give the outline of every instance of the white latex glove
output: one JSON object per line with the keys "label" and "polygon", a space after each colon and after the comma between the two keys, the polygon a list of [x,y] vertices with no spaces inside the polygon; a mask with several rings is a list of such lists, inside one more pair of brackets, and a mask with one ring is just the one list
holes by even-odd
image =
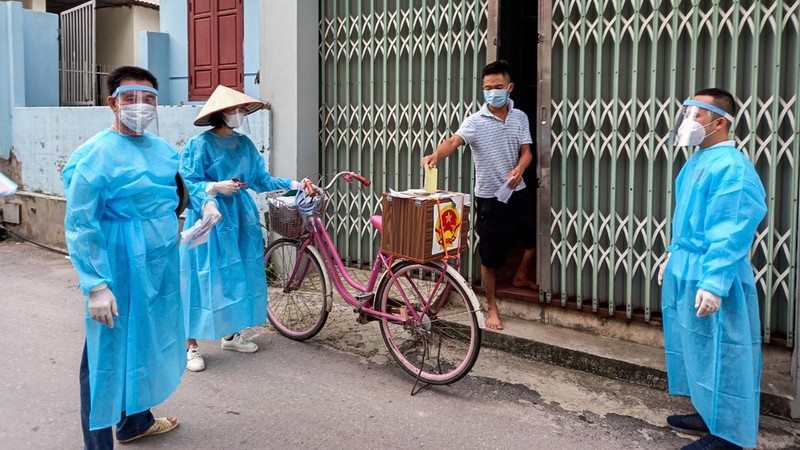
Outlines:
{"label": "white latex glove", "polygon": [[203,205],[202,210],[202,221],[211,225],[218,223],[222,218],[222,216],[218,209],[216,205],[213,201],[208,201]]}
{"label": "white latex glove", "polygon": [[293,180],[291,184],[291,188],[292,190],[299,189],[297,190],[304,188],[306,184],[311,184],[313,187],[313,183],[310,179],[306,178],[304,178],[300,181]]}
{"label": "white latex glove", "polygon": [[214,182],[211,189],[213,192],[225,195],[230,195],[236,192],[240,189],[239,183],[232,180],[224,180],[226,181]]}
{"label": "white latex glove", "polygon": [[115,296],[107,286],[89,292],[89,314],[92,319],[104,324],[111,328],[115,327],[113,317],[118,316],[117,306]]}
{"label": "white latex glove", "polygon": [[707,316],[718,311],[721,303],[721,297],[702,289],[698,289],[695,301],[695,308],[698,308],[696,316],[700,317]]}
{"label": "white latex glove", "polygon": [[657,278],[658,285],[662,285],[663,279],[664,274],[666,266],[670,257],[670,253],[667,253],[666,257],[663,262],[659,265],[659,268]]}

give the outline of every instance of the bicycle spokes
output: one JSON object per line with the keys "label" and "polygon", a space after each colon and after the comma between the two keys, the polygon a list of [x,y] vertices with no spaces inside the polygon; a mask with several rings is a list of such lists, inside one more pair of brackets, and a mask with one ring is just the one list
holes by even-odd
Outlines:
{"label": "bicycle spokes", "polygon": [[438,266],[405,262],[393,269],[393,276],[381,286],[376,299],[380,311],[397,315],[397,320],[381,320],[381,330],[390,352],[406,371],[423,381],[432,384],[447,384],[461,378],[470,370],[476,359],[479,349],[480,330],[478,326],[476,313],[466,294],[464,287]]}

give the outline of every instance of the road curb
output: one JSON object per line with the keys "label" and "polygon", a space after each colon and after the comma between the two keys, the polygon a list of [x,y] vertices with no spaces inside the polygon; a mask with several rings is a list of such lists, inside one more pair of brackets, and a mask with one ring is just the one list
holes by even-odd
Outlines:
{"label": "road curb", "polygon": [[[589,373],[613,379],[637,384],[661,390],[667,390],[667,374],[664,370],[625,360],[590,353],[580,350],[520,337],[484,328],[483,333],[482,345],[510,353],[527,359]],[[777,394],[761,391],[761,413],[791,419],[791,398]]]}

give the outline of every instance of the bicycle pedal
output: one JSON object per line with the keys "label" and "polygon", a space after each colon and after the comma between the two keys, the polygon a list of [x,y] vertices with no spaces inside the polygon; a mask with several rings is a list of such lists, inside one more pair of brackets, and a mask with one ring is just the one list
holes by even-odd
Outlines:
{"label": "bicycle pedal", "polygon": [[361,313],[362,314],[359,314],[357,318],[357,322],[362,325],[363,325],[369,322],[379,320],[376,317]]}

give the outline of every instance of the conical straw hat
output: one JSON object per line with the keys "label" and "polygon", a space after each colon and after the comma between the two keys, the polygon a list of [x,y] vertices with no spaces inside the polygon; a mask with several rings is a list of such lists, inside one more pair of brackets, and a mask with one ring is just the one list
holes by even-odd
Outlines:
{"label": "conical straw hat", "polygon": [[265,107],[265,103],[247,95],[223,85],[219,85],[214,91],[199,113],[194,122],[194,126],[210,126],[209,120],[210,116],[217,112],[240,106],[245,108],[245,115],[250,114]]}

